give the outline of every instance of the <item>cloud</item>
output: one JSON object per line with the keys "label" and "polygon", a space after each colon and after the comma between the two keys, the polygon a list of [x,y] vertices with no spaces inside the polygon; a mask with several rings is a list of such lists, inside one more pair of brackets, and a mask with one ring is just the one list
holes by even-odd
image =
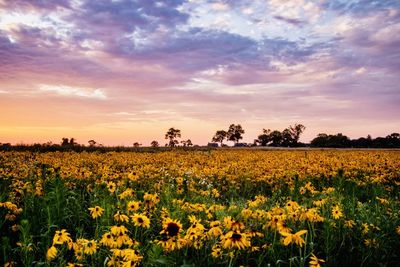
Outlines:
{"label": "cloud", "polygon": [[94,89],[94,90],[87,88],[72,87],[64,85],[51,85],[43,84],[39,85],[39,91],[54,93],[63,96],[72,96],[88,98],[99,99],[103,99],[103,100],[107,98],[103,91],[100,89]]}

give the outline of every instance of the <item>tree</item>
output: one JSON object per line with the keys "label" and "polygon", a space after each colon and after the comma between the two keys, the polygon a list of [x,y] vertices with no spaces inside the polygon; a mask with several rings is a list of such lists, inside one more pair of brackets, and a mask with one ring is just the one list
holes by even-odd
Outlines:
{"label": "tree", "polygon": [[69,144],[72,146],[77,145],[76,139],[74,138],[70,138]]}
{"label": "tree", "polygon": [[159,147],[159,145],[158,141],[155,141],[155,140],[151,142],[151,147]]}
{"label": "tree", "polygon": [[259,135],[257,140],[255,140],[255,143],[259,143],[262,146],[267,146],[268,144],[271,140],[271,135],[270,137],[271,130],[269,129],[263,129],[263,134]]}
{"label": "tree", "polygon": [[187,140],[182,140],[181,143],[182,143],[184,147],[189,147],[193,146],[193,144],[191,140],[189,139]]}
{"label": "tree", "polygon": [[61,146],[67,146],[69,143],[69,138],[62,138],[62,141]]}
{"label": "tree", "polygon": [[141,146],[143,144],[141,144],[137,142],[135,142],[134,144],[133,142],[133,147],[137,148]]}
{"label": "tree", "polygon": [[227,132],[223,130],[217,130],[215,134],[213,138],[212,137],[212,142],[216,142],[220,143],[221,148],[223,144],[223,142],[227,137]]}
{"label": "tree", "polygon": [[181,131],[172,127],[172,128],[169,129],[165,135],[165,139],[169,139],[169,141],[168,146],[173,147],[174,147],[179,143],[176,139],[181,137]]}
{"label": "tree", "polygon": [[295,124],[294,127],[292,126],[289,127],[289,131],[291,136],[293,146],[297,146],[298,144],[299,139],[301,134],[303,133],[306,128],[304,125],[300,124]]}
{"label": "tree", "polygon": [[97,142],[93,140],[89,140],[88,143],[89,143],[89,147],[95,147],[95,146]]}
{"label": "tree", "polygon": [[270,137],[272,142],[271,145],[274,146],[280,146],[282,143],[282,133],[280,131],[276,130],[275,130],[270,133]]}
{"label": "tree", "polygon": [[235,142],[237,144],[241,138],[242,139],[243,139],[242,134],[246,133],[240,124],[236,125],[235,124],[231,124],[227,132],[227,140]]}

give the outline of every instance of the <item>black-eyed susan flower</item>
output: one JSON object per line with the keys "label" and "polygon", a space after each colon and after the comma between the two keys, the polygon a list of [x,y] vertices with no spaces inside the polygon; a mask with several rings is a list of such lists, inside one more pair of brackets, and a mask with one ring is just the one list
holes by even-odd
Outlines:
{"label": "black-eyed susan flower", "polygon": [[325,262],[324,260],[320,259],[317,257],[312,253],[311,254],[310,260],[309,262],[309,266],[312,267],[321,267],[321,263]]}
{"label": "black-eyed susan flower", "polygon": [[54,236],[53,239],[53,245],[58,245],[71,242],[72,240],[69,233],[64,229],[60,230],[62,231],[56,231]]}
{"label": "black-eyed susan flower", "polygon": [[127,229],[124,225],[114,225],[116,226],[112,226],[110,230],[112,234],[112,235],[117,236],[118,236],[122,233],[123,234],[127,233],[128,230]]}
{"label": "black-eyed susan flower", "polygon": [[135,226],[146,228],[150,228],[150,220],[146,215],[142,214],[133,214],[135,215],[131,216],[132,221]]}
{"label": "black-eyed susan flower", "polygon": [[248,236],[244,233],[240,233],[239,231],[229,231],[228,233],[221,237],[221,242],[223,247],[227,249],[243,249],[251,246],[250,240]]}
{"label": "black-eyed susan flower", "polygon": [[118,222],[127,222],[125,223],[129,222],[129,218],[128,216],[124,214],[119,211],[117,211],[117,213],[113,216],[115,221]]}
{"label": "black-eyed susan flower", "polygon": [[95,206],[95,207],[88,208],[93,219],[95,219],[99,217],[103,214],[104,210],[104,209],[99,206]]}
{"label": "black-eyed susan flower", "polygon": [[97,249],[97,244],[95,240],[88,240],[85,244],[84,242],[83,248],[83,252],[86,254],[91,255],[95,253],[96,253]]}
{"label": "black-eyed susan flower", "polygon": [[165,234],[169,237],[176,237],[182,231],[182,227],[181,223],[177,220],[174,220],[170,218],[167,218],[163,223],[163,230],[159,233],[161,234]]}
{"label": "black-eyed susan flower", "polygon": [[111,233],[109,232],[108,232],[104,234],[103,235],[100,241],[100,244],[107,247],[113,247],[114,241],[114,239]]}
{"label": "black-eyed susan flower", "polygon": [[212,257],[217,258],[218,258],[222,257],[223,253],[222,254],[222,249],[220,245],[217,244],[213,246],[212,249],[212,254],[211,252]]}
{"label": "black-eyed susan flower", "polygon": [[141,206],[141,202],[139,201],[129,201],[127,204],[127,211],[130,212],[135,212],[139,210]]}
{"label": "black-eyed susan flower", "polygon": [[340,207],[338,205],[334,205],[336,206],[333,206],[332,211],[332,215],[334,219],[339,219],[344,216],[343,215],[343,214]]}
{"label": "black-eyed susan flower", "polygon": [[46,257],[47,260],[50,261],[56,258],[58,250],[57,249],[54,245],[52,246],[47,250]]}
{"label": "black-eyed susan flower", "polygon": [[284,232],[280,232],[280,234],[284,237],[283,242],[284,245],[287,246],[291,244],[295,244],[301,247],[305,244],[305,242],[303,238],[301,236],[307,233],[307,230],[302,230],[295,233],[295,234]]}

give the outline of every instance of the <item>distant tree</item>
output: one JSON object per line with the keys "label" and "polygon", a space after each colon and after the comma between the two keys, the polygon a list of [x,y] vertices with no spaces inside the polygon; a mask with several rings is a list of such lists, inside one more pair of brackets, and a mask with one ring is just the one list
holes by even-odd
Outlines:
{"label": "distant tree", "polygon": [[62,141],[61,146],[65,146],[69,145],[69,138],[62,138]]}
{"label": "distant tree", "polygon": [[137,148],[141,146],[143,144],[141,144],[137,142],[135,142],[134,144],[133,142],[133,147]]}
{"label": "distant tree", "polygon": [[93,140],[89,140],[88,143],[89,143],[89,147],[95,147],[95,146],[97,142]]}
{"label": "distant tree", "polygon": [[238,143],[240,139],[243,139],[242,134],[246,133],[240,124],[236,125],[235,124],[231,124],[227,132],[227,139],[230,141],[234,141],[232,142]]}
{"label": "distant tree", "polygon": [[330,147],[341,148],[350,147],[351,143],[352,143],[350,139],[346,136],[341,133],[336,134],[338,135],[317,134],[319,135],[311,141],[311,146],[316,147]]}
{"label": "distant tree", "polygon": [[269,129],[263,129],[263,134],[259,135],[257,139],[255,140],[255,144],[260,144],[262,146],[267,146],[271,141],[271,135],[270,137],[271,130]]}
{"label": "distant tree", "polygon": [[181,131],[179,129],[171,128],[170,128],[165,135],[165,139],[169,139],[169,141],[168,146],[173,147],[180,143],[176,139],[181,137]]}
{"label": "distant tree", "polygon": [[281,132],[282,139],[281,142],[281,146],[287,147],[292,146],[292,145],[294,141],[292,137],[291,131],[290,131],[288,127]]}
{"label": "distant tree", "polygon": [[74,138],[70,138],[69,145],[70,145],[72,146],[77,145],[76,139]]}
{"label": "distant tree", "polygon": [[298,142],[301,134],[303,133],[306,128],[304,125],[300,124],[295,124],[294,126],[290,126],[289,129],[291,135],[292,143],[291,145],[296,147],[297,145],[298,147]]}
{"label": "distant tree", "polygon": [[193,146],[193,144],[191,140],[189,139],[187,140],[182,140],[181,142],[184,147],[189,147]]}
{"label": "distant tree", "polygon": [[270,133],[271,143],[272,141],[271,146],[280,146],[282,143],[282,133],[280,131],[276,130],[275,130]]}
{"label": "distant tree", "polygon": [[215,134],[213,138],[212,137],[212,142],[216,142],[220,143],[221,148],[223,143],[223,142],[227,137],[227,132],[223,130],[217,130]]}
{"label": "distant tree", "polygon": [[159,145],[158,141],[155,141],[155,140],[151,142],[151,147],[159,147]]}

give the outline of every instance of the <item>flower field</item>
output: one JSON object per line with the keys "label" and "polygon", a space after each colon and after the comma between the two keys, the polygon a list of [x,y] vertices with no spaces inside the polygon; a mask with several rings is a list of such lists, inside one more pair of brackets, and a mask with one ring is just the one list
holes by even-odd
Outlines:
{"label": "flower field", "polygon": [[52,153],[0,152],[0,262],[6,266],[269,266],[398,266],[400,259],[400,151],[368,150],[293,150],[289,151],[237,150],[188,151],[175,150],[160,152],[94,153],[56,152]]}

